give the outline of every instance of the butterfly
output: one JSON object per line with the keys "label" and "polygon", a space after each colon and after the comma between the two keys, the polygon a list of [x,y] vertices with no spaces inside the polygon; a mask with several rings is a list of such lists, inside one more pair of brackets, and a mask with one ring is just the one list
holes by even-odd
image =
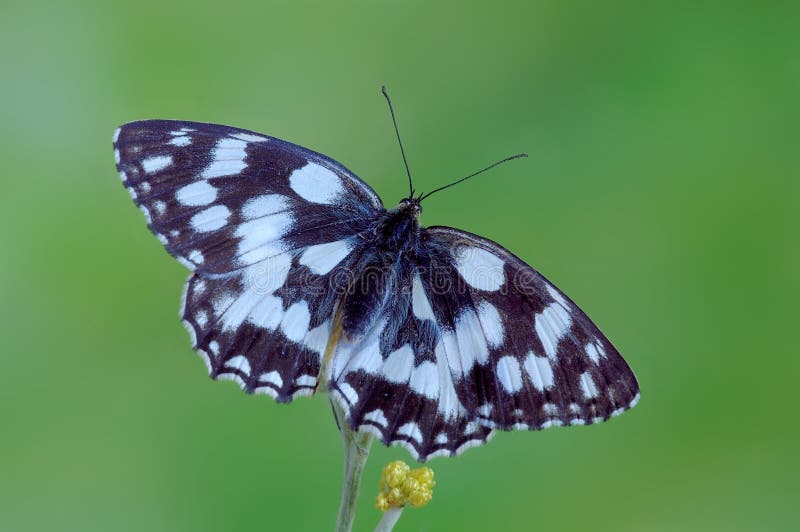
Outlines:
{"label": "butterfly", "polygon": [[415,195],[409,174],[410,195],[388,210],[371,187],[338,162],[301,146],[255,132],[222,125],[170,120],[147,120],[124,124],[112,136],[116,165],[123,182],[153,232],[170,253],[191,271],[183,292],[181,316],[194,348],[204,360],[212,378],[235,380],[246,392],[267,394],[283,404],[321,389],[329,391],[353,429],[373,432],[384,444],[402,444],[419,462],[439,455],[454,455],[487,441],[495,430],[528,430],[602,422],[634,406],[640,397],[636,377],[615,348],[578,306],[532,267],[493,241],[451,227],[422,227],[419,220],[425,195]]}

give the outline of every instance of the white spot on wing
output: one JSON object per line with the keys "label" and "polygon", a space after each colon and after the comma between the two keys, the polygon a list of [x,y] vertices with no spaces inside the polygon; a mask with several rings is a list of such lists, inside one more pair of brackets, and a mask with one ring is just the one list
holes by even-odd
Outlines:
{"label": "white spot on wing", "polygon": [[331,322],[328,320],[308,332],[303,340],[303,343],[305,347],[317,353],[321,356],[323,355],[330,336],[330,328]]}
{"label": "white spot on wing", "polygon": [[282,245],[278,242],[289,229],[294,221],[289,212],[285,212],[256,219],[240,224],[235,231],[235,235],[241,238],[237,249],[238,261],[242,265],[252,264],[274,255],[282,251]]}
{"label": "white spot on wing", "polygon": [[415,317],[420,320],[425,320],[427,319],[435,321],[436,319],[432,309],[431,305],[424,288],[418,272],[415,272],[412,279],[412,309]]}
{"label": "white spot on wing", "polygon": [[201,206],[208,205],[217,199],[217,188],[206,181],[199,181],[185,186],[177,190],[175,195],[178,202],[185,206]]}
{"label": "white spot on wing", "polygon": [[594,380],[588,372],[584,372],[580,378],[580,382],[581,388],[586,398],[591,399],[596,397],[600,394]]}
{"label": "white spot on wing", "polygon": [[430,361],[425,361],[413,369],[409,382],[409,387],[417,393],[429,399],[434,400],[438,398],[439,394],[439,373],[437,369],[437,365]]}
{"label": "white spot on wing", "polygon": [[139,208],[140,210],[144,215],[148,224],[152,224],[152,219],[149,211],[144,205],[140,205]]}
{"label": "white spot on wing", "polygon": [[271,372],[262,373],[259,377],[259,382],[264,383],[268,383],[273,385],[277,388],[281,388],[283,385],[283,380],[280,374],[276,371],[269,371]]}
{"label": "white spot on wing", "polygon": [[253,290],[246,289],[238,295],[235,299],[228,297],[219,302],[215,301],[214,305],[216,313],[222,312],[220,319],[223,331],[237,330],[248,317],[251,312],[262,301],[262,295]]}
{"label": "white spot on wing", "polygon": [[316,163],[309,163],[301,168],[293,171],[289,178],[291,188],[301,197],[307,201],[315,203],[328,204],[332,204],[338,196],[344,192],[340,178],[332,171]]}
{"label": "white spot on wing", "polygon": [[308,267],[314,273],[318,275],[324,275],[328,273],[350,253],[351,249],[351,244],[346,240],[337,241],[310,246],[303,252],[299,259],[299,263]]}
{"label": "white spot on wing", "polygon": [[515,393],[522,389],[523,384],[521,371],[519,363],[515,357],[511,356],[504,356],[499,359],[497,363],[496,373],[499,381],[507,392],[511,393]]}
{"label": "white spot on wing", "polygon": [[224,138],[218,141],[211,154],[212,161],[204,170],[201,174],[201,177],[206,179],[234,175],[239,173],[248,165],[245,163],[247,142],[243,140],[230,138]]}
{"label": "white spot on wing", "polygon": [[346,382],[338,383],[338,387],[342,394],[348,402],[352,405],[356,404],[358,401],[358,395],[356,391]]}
{"label": "white spot on wing", "polygon": [[204,257],[201,251],[197,250],[193,250],[188,254],[188,259],[195,264],[202,264],[204,261]]}
{"label": "white spot on wing", "polygon": [[251,368],[248,359],[242,355],[238,355],[233,357],[225,362],[224,367],[233,369],[239,371],[248,376],[250,375]]}
{"label": "white spot on wing", "polygon": [[535,320],[535,330],[544,348],[546,355],[552,359],[556,357],[559,341],[567,332],[571,324],[571,318],[569,314],[561,304],[557,303],[552,303],[546,307],[542,312],[536,315]]}
{"label": "white spot on wing", "polygon": [[173,160],[171,156],[167,155],[157,156],[152,157],[142,160],[141,164],[144,171],[149,174],[157,172],[163,169],[172,164]]}
{"label": "white spot on wing", "polygon": [[191,144],[191,139],[187,136],[176,136],[169,141],[170,144],[179,147],[184,147]]}
{"label": "white spot on wing", "polygon": [[457,270],[467,283],[474,288],[487,291],[497,291],[505,282],[504,261],[490,252],[480,248],[469,246],[460,246],[453,254]]}
{"label": "white spot on wing", "polygon": [[537,390],[542,391],[554,385],[554,379],[553,370],[549,359],[545,357],[539,357],[530,352],[525,359],[523,365],[531,380],[533,385]]}
{"label": "white spot on wing", "polygon": [[365,414],[363,419],[366,421],[370,421],[379,425],[385,428],[388,426],[388,422],[382,410],[378,409]]}
{"label": "white spot on wing", "polygon": [[311,375],[305,374],[307,375],[302,375],[296,378],[295,383],[297,386],[306,387],[312,387],[316,386],[317,382],[317,377]]}
{"label": "white spot on wing", "polygon": [[478,305],[477,312],[487,342],[490,347],[497,348],[503,344],[504,336],[504,329],[502,320],[496,307],[487,301],[483,301]]}
{"label": "white spot on wing", "polygon": [[345,374],[360,370],[370,374],[374,374],[379,372],[383,363],[380,348],[380,338],[387,320],[379,320],[371,331],[367,333],[361,341],[355,344],[345,341],[341,342],[333,361],[333,374],[338,378]]}
{"label": "white spot on wing", "polygon": [[301,342],[307,333],[310,321],[310,314],[307,302],[302,300],[294,303],[287,309],[281,322],[281,330],[288,339],[298,343]]}
{"label": "white spot on wing", "polygon": [[455,325],[456,338],[458,343],[458,350],[460,354],[461,365],[465,373],[469,371],[475,363],[484,364],[488,361],[489,353],[487,344],[480,323],[476,314],[472,309],[465,309],[456,320]]}
{"label": "white spot on wing", "polygon": [[274,296],[270,295],[261,297],[260,301],[248,312],[247,321],[254,325],[271,331],[276,329],[280,323],[283,316],[283,307],[282,300]]}
{"label": "white spot on wing", "polygon": [[289,272],[291,268],[291,255],[283,253],[271,257],[249,267],[244,274],[246,283],[249,288],[256,291],[260,294],[272,294],[285,283]]}
{"label": "white spot on wing", "polygon": [[551,403],[545,403],[542,407],[544,414],[548,416],[554,416],[558,415],[558,408],[555,404]]}
{"label": "white spot on wing", "polygon": [[437,345],[437,349],[441,349],[443,355],[446,359],[449,366],[450,370],[455,377],[460,377],[466,374],[468,370],[472,367],[472,362],[465,366],[461,359],[456,334],[442,329],[439,345]]}
{"label": "white spot on wing", "polygon": [[567,302],[563,296],[552,286],[548,284],[546,288],[549,294],[552,298],[563,306],[563,307],[568,308],[569,306]]}
{"label": "white spot on wing", "polygon": [[448,440],[448,437],[446,433],[441,433],[436,436],[436,437],[434,441],[436,444],[443,445],[447,444]]}
{"label": "white spot on wing", "polygon": [[236,133],[231,135],[232,137],[249,142],[263,142],[269,140],[262,136],[244,133]]}
{"label": "white spot on wing", "polygon": [[205,280],[201,279],[199,279],[194,283],[193,290],[194,295],[198,295],[203,293],[206,289],[206,285]]}
{"label": "white spot on wing", "polygon": [[599,363],[600,358],[606,356],[606,353],[603,347],[599,344],[595,344],[594,342],[590,342],[585,349],[588,356],[595,364]]}
{"label": "white spot on wing", "polygon": [[411,375],[414,361],[414,357],[413,350],[410,345],[406,344],[389,354],[382,366],[381,373],[386,380],[395,383],[407,383]]}
{"label": "white spot on wing", "polygon": [[[464,409],[457,395],[454,387],[453,376],[449,358],[451,351],[447,351],[443,337],[437,344],[434,349],[438,374],[438,391],[439,399],[437,405],[437,411],[443,415],[446,419],[455,419]],[[449,335],[454,343],[453,335]],[[456,348],[455,354],[459,353]]]}
{"label": "white spot on wing", "polygon": [[153,207],[158,215],[163,215],[166,211],[166,204],[164,201],[158,200],[154,202],[153,203]]}
{"label": "white spot on wing", "polygon": [[288,208],[288,201],[286,197],[278,194],[268,194],[249,199],[244,205],[242,209],[242,214],[244,218],[249,219],[259,218],[284,211]]}
{"label": "white spot on wing", "polygon": [[197,232],[210,232],[220,229],[226,225],[230,214],[229,209],[223,205],[215,205],[197,213],[191,219],[190,223],[193,229]]}
{"label": "white spot on wing", "polygon": [[113,134],[113,143],[116,143],[118,140],[121,130],[121,128],[116,128]]}
{"label": "white spot on wing", "polygon": [[420,444],[422,444],[423,440],[422,434],[420,429],[416,422],[410,422],[403,425],[397,429],[397,434],[400,435],[406,436]]}
{"label": "white spot on wing", "polygon": [[[485,404],[478,407],[477,411],[479,415],[488,418],[491,414],[493,406],[490,402]],[[521,414],[518,414],[515,412],[516,417],[521,417]]]}

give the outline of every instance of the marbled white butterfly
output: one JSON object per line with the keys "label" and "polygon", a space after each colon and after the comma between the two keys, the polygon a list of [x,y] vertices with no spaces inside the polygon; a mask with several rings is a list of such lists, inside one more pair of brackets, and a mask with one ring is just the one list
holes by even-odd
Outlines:
{"label": "marbled white butterfly", "polygon": [[168,120],[130,122],[115,131],[113,139],[117,168],[125,186],[166,250],[192,271],[185,286],[181,314],[195,349],[205,361],[212,378],[235,380],[246,392],[267,394],[284,403],[325,386],[347,415],[351,427],[374,432],[385,444],[402,444],[420,461],[439,455],[452,455],[487,441],[495,429],[534,429],[601,422],[632,407],[640,397],[635,375],[611,343],[569,298],[531,267],[494,242],[454,228],[419,226],[422,196],[412,193],[387,211],[374,191],[348,169],[326,156],[276,138],[228,126]]}

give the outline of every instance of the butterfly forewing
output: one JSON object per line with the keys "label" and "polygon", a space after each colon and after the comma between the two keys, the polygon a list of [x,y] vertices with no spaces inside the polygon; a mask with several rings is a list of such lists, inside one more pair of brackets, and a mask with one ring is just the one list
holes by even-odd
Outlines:
{"label": "butterfly forewing", "polygon": [[[461,354],[461,379],[457,378],[458,395],[469,405],[478,405],[476,411],[482,423],[499,428],[542,428],[553,425],[586,424],[602,421],[631,407],[638,399],[639,388],[633,373],[615,348],[579,307],[534,269],[494,242],[453,228],[435,227],[427,230],[432,246],[447,249],[465,289],[464,297],[453,327],[457,339],[467,335],[471,339],[458,345],[469,345],[474,356]],[[442,307],[453,308],[452,291],[431,296],[435,312],[442,312]],[[484,386],[472,386],[477,381]]]}
{"label": "butterfly forewing", "polygon": [[201,273],[217,274],[233,271],[256,263],[272,254],[292,251],[308,245],[338,241],[363,229],[363,222],[382,209],[381,201],[368,186],[339,164],[322,155],[284,141],[244,130],[211,124],[154,120],[125,124],[115,135],[115,154],[120,175],[136,203],[145,214],[149,226],[171,253],[189,267]]}
{"label": "butterfly forewing", "polygon": [[378,197],[370,188],[341,165],[317,153],[280,140],[244,130],[211,124],[159,120],[128,123],[116,131],[114,141],[118,169],[126,187],[145,215],[149,226],[170,253],[195,272],[186,283],[182,316],[199,353],[205,358],[212,376],[234,379],[249,391],[265,392],[283,401],[314,389],[336,299],[336,274],[349,267],[359,255],[360,233],[367,230],[375,214],[384,210]]}

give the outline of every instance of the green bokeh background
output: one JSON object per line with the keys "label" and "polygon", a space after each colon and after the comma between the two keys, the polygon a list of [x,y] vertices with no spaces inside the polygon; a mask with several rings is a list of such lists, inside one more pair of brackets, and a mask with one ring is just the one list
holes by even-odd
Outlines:
{"label": "green bokeh background", "polygon": [[[531,155],[427,201],[423,223],[457,226],[499,241],[546,274],[584,308],[616,344],[639,376],[643,400],[633,411],[600,426],[498,435],[490,444],[453,459],[432,460],[439,486],[429,507],[405,512],[398,530],[790,530],[800,519],[798,479],[798,180],[800,13],[797,2],[363,2],[31,2],[4,0],[0,9],[0,222],[4,245],[0,260],[0,531],[330,530],[337,509],[342,467],[341,444],[323,396],[285,406],[208,379],[176,316],[185,270],[153,239],[114,171],[110,133],[124,121],[161,117],[225,123],[268,133],[331,155],[367,180],[391,206],[406,192],[402,166],[379,85],[386,82],[393,94],[418,190],[429,189],[511,153],[526,151]],[[404,449],[375,446],[366,471],[356,528],[370,531],[380,516],[372,503],[381,466],[393,459],[411,459]]]}

